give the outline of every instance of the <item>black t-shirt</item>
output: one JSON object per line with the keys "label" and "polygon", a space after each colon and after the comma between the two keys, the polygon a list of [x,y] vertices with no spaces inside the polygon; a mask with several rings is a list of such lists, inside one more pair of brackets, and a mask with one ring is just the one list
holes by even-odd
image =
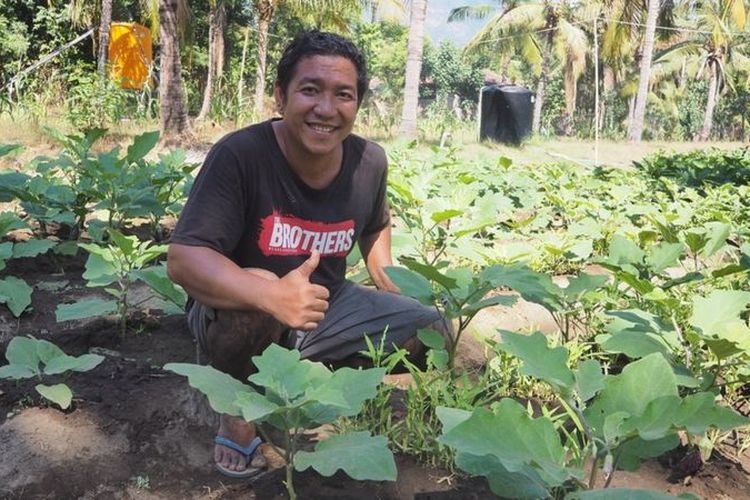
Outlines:
{"label": "black t-shirt", "polygon": [[276,140],[270,120],[230,133],[213,146],[198,174],[171,241],[179,244],[209,247],[228,257],[240,266],[263,268],[282,276],[301,265],[315,248],[321,253],[321,262],[311,277],[312,282],[326,286],[333,294],[344,280],[346,268],[346,257],[360,236],[372,234],[384,228],[390,221],[386,195],[387,160],[383,149],[374,143],[354,135],[348,136],[343,143],[342,169],[330,185],[323,189],[312,189],[291,169]]}

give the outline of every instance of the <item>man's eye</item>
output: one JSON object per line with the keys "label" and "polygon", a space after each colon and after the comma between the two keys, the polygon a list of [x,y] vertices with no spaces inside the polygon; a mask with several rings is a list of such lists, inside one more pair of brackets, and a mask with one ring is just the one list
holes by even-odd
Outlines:
{"label": "man's eye", "polygon": [[352,100],[354,99],[354,95],[352,93],[348,92],[340,92],[339,95],[340,98],[347,100]]}
{"label": "man's eye", "polygon": [[318,90],[313,87],[302,87],[300,90],[301,93],[308,95],[312,95],[316,93],[317,91]]}

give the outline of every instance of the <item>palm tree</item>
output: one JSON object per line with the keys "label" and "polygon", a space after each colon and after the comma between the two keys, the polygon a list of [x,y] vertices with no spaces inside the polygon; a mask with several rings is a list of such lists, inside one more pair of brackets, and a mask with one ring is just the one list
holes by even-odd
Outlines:
{"label": "palm tree", "polygon": [[164,143],[178,142],[190,133],[187,111],[187,104],[181,74],[180,46],[179,27],[184,24],[179,21],[187,16],[187,7],[183,0],[159,0],[160,66],[159,96],[160,116],[160,129]]}
{"label": "palm tree", "polygon": [[628,139],[632,142],[639,142],[642,136],[646,105],[648,95],[656,28],[656,23],[659,12],[659,0],[648,0],[646,24],[645,32],[641,49],[639,84],[635,100],[633,116],[630,122],[628,132]]}
{"label": "palm tree", "polygon": [[[486,52],[491,51],[504,57],[519,53],[532,67],[538,76],[532,123],[533,133],[539,133],[546,83],[554,62],[553,57],[562,64],[566,94],[566,121],[570,124],[575,108],[577,81],[585,68],[588,49],[588,40],[585,32],[577,24],[577,10],[566,1],[545,0],[526,2],[515,1],[505,3],[506,9],[494,15],[466,46],[466,52]],[[451,17],[455,19],[465,18],[469,16],[479,17],[488,15],[489,11],[483,5],[482,9],[464,9],[460,16],[458,8],[452,11]]]}
{"label": "palm tree", "polygon": [[109,35],[112,18],[112,0],[102,0],[101,5],[101,10],[99,30],[99,39],[98,58],[97,69],[100,76],[104,79],[108,55]]}
{"label": "palm tree", "polygon": [[417,138],[417,127],[418,91],[422,60],[424,32],[424,24],[427,8],[427,0],[411,0],[410,24],[407,49],[407,59],[405,75],[405,82],[401,124],[399,130],[401,136],[412,139]]}
{"label": "palm tree", "polygon": [[196,120],[202,120],[207,116],[210,111],[214,88],[214,84],[219,81],[223,73],[224,63],[225,43],[224,34],[226,30],[227,23],[226,4],[226,0],[209,0],[209,34],[207,75],[203,98],[202,105]]}

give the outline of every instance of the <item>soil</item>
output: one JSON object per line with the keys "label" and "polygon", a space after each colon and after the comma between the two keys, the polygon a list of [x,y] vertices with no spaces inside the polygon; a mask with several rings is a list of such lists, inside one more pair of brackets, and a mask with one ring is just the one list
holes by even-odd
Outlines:
{"label": "soil", "polygon": [[[74,392],[73,406],[64,412],[48,404],[34,390],[37,380],[0,382],[0,498],[163,499],[184,499],[285,498],[282,470],[271,470],[253,481],[228,479],[212,470],[212,441],[218,421],[202,396],[188,386],[185,379],[160,369],[167,362],[196,362],[196,349],[182,315],[166,316],[154,308],[131,318],[128,335],[121,339],[113,317],[56,324],[54,312],[57,305],[99,292],[86,288],[81,276],[84,259],[41,256],[35,259],[10,260],[6,273],[21,277],[34,286],[33,307],[18,321],[4,308],[0,308],[0,359],[13,335],[32,335],[53,341],[71,355],[96,352],[105,356],[104,362],[90,372],[45,379],[45,383],[66,382]],[[300,498],[476,499],[493,497],[482,478],[459,478],[444,471],[425,468],[408,456],[397,456],[399,474],[397,483],[353,481],[341,473],[327,479],[309,470],[294,477]],[[656,461],[647,463],[637,474],[618,472],[613,481],[614,486],[647,487],[675,494],[690,492],[704,498],[750,498],[750,460],[733,457],[730,450],[713,458],[696,473],[676,485],[667,481],[673,471]],[[480,362],[481,349],[467,337],[461,354],[463,366],[473,366]],[[506,326],[514,311],[497,311],[493,320]],[[280,464],[266,444],[262,450],[271,463]]]}

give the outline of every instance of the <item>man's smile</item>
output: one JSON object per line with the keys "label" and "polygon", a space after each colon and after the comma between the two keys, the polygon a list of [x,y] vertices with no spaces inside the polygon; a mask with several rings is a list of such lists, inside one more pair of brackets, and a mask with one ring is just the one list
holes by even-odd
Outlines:
{"label": "man's smile", "polygon": [[307,125],[312,129],[317,132],[326,133],[330,133],[334,131],[337,127],[330,125],[321,124],[315,123],[308,123]]}

